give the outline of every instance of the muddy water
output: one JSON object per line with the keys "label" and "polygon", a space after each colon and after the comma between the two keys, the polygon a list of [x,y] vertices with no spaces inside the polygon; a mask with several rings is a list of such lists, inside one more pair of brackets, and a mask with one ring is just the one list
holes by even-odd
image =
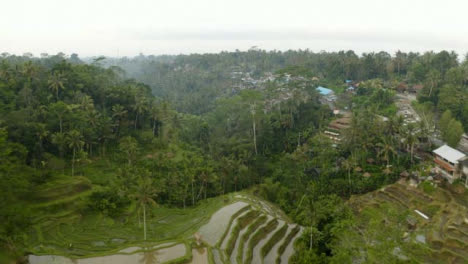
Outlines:
{"label": "muddy water", "polygon": [[200,248],[198,249],[192,249],[192,261],[189,263],[194,264],[208,264],[208,258],[207,249],[205,248]]}
{"label": "muddy water", "polygon": [[[248,228],[248,226],[246,227],[240,231],[239,235],[234,248],[230,257],[230,260],[232,264],[237,264],[237,259],[239,247],[240,241],[242,236],[247,232]],[[251,225],[256,219],[256,218],[252,220]]]}
{"label": "muddy water", "polygon": [[254,247],[253,254],[252,264],[262,264],[261,249],[268,241],[273,235],[276,232],[281,228],[282,228],[285,223],[284,221],[280,220],[277,221],[279,222],[276,228],[271,232],[263,239],[259,241],[257,245]]}
{"label": "muddy water", "polygon": [[302,227],[301,229],[291,241],[289,244],[286,248],[282,256],[281,257],[281,264],[286,264],[289,262],[289,258],[294,254],[294,244],[295,240],[301,236],[303,231]]}
{"label": "muddy water", "polygon": [[289,226],[284,236],[277,242],[266,256],[264,260],[264,263],[275,263],[278,253],[277,254],[278,249],[284,241],[287,236],[287,234],[289,234],[294,227],[294,225],[289,225]]}
{"label": "muddy water", "polygon": [[220,255],[221,253],[217,250],[219,249],[213,248],[212,249],[213,256],[214,262],[216,264],[223,264],[222,260],[221,259],[221,255]]}
{"label": "muddy water", "polygon": [[260,225],[257,229],[252,232],[252,234],[250,234],[247,240],[246,242],[245,240],[243,251],[242,261],[243,263],[246,259],[246,257],[250,240],[257,230],[259,230],[265,227],[273,218],[272,216],[268,215],[267,216],[267,220],[264,224]]}
{"label": "muddy water", "polygon": [[248,213],[251,210],[248,210],[243,213],[242,213],[234,219],[232,223],[228,232],[228,234],[225,238],[223,242],[222,241],[221,249],[225,250],[230,239],[231,239],[232,231],[237,224],[238,219]]}
{"label": "muddy water", "polygon": [[212,246],[216,244],[220,239],[226,230],[229,225],[231,217],[240,210],[249,205],[244,202],[237,202],[232,204],[231,204],[222,208],[212,215],[208,224],[205,225],[200,228],[199,232],[202,236],[202,239],[210,245]]}
{"label": "muddy water", "polygon": [[152,251],[135,253],[130,255],[116,254],[107,256],[77,259],[70,259],[65,257],[50,255],[43,256],[29,255],[29,264],[153,264],[166,262],[178,258],[183,257],[186,253],[186,248],[184,244],[178,244],[171,247]]}

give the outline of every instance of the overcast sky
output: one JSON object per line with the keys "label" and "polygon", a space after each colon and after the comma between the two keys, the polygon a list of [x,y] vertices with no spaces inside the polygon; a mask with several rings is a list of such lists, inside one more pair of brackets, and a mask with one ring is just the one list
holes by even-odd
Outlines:
{"label": "overcast sky", "polygon": [[460,54],[468,52],[468,0],[282,0],[141,0],[0,0],[0,52],[18,53],[31,52],[37,56],[43,52],[54,54],[61,51],[67,54],[78,53],[81,57],[102,55],[111,56],[130,56],[140,54],[180,54],[243,50],[255,45],[265,50],[309,49],[313,51],[332,51],[352,49],[359,53],[384,50],[392,53],[396,51],[454,50]]}

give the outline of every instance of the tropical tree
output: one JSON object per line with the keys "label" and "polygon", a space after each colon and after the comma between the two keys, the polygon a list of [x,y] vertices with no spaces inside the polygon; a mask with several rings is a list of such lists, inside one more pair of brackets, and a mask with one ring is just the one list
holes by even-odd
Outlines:
{"label": "tropical tree", "polygon": [[454,119],[452,119],[449,124],[447,129],[444,134],[444,141],[446,141],[448,145],[452,147],[456,147],[460,141],[462,135],[464,131],[461,122]]}
{"label": "tropical tree", "polygon": [[392,140],[388,137],[383,137],[381,142],[379,142],[375,145],[379,148],[378,152],[378,156],[381,157],[386,161],[387,167],[389,166],[390,158],[390,156],[396,154]]}
{"label": "tropical tree", "polygon": [[80,132],[76,130],[72,130],[67,133],[67,139],[68,145],[72,150],[73,154],[72,155],[72,176],[74,176],[74,170],[76,155],[77,151],[79,151],[82,147],[84,143],[83,139],[82,141],[82,136]]}
{"label": "tropical tree", "polygon": [[128,162],[128,165],[131,166],[136,154],[138,150],[138,142],[134,138],[130,136],[125,136],[127,137],[122,138],[119,143],[119,150],[125,154]]}
{"label": "tropical tree", "polygon": [[67,114],[69,109],[67,103],[66,105],[63,101],[59,101],[55,103],[49,105],[49,111],[54,114],[56,115],[56,116],[59,120],[59,125],[60,133],[63,133],[63,120],[64,118]]}
{"label": "tropical tree", "polygon": [[158,192],[154,187],[148,171],[144,171],[142,176],[140,177],[134,190],[133,196],[137,201],[138,205],[143,209],[143,215],[144,237],[145,241],[147,237],[146,216],[146,206],[156,206],[157,204],[154,198]]}
{"label": "tropical tree", "polygon": [[112,106],[112,118],[114,118],[117,122],[117,136],[119,136],[120,135],[121,125],[123,119],[127,113],[127,110],[121,105],[117,104],[117,105]]}
{"label": "tropical tree", "polygon": [[410,151],[411,163],[413,163],[414,149],[415,144],[418,142],[418,136],[415,130],[415,128],[414,124],[411,123],[407,125],[404,134],[404,142],[406,143],[407,147],[407,148]]}
{"label": "tropical tree", "polygon": [[150,109],[150,113],[152,122],[152,128],[153,136],[156,135],[156,125],[160,115],[160,113],[159,109],[155,103],[153,102],[151,105]]}
{"label": "tropical tree", "polygon": [[36,127],[36,134],[38,138],[39,147],[41,152],[43,151],[43,143],[45,139],[49,136],[49,132],[47,129],[45,124],[39,123]]}
{"label": "tropical tree", "polygon": [[133,106],[132,107],[135,112],[135,129],[137,128],[138,118],[140,116],[145,112],[147,108],[146,105],[146,101],[144,97],[140,96],[136,97],[135,98],[135,102]]}
{"label": "tropical tree", "polygon": [[59,100],[59,90],[64,90],[65,88],[64,84],[67,80],[64,75],[65,74],[55,71],[50,75],[48,80],[47,82],[50,89],[55,93],[57,101]]}
{"label": "tropical tree", "polygon": [[53,133],[51,139],[53,144],[56,145],[59,151],[60,158],[63,158],[63,156],[65,149],[67,141],[66,135],[64,133],[58,132],[60,133]]}

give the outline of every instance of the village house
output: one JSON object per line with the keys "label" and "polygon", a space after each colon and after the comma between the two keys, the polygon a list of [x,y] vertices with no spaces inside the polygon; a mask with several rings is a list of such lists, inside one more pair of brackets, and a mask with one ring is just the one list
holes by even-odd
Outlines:
{"label": "village house", "polygon": [[336,100],[336,96],[333,90],[320,86],[316,88],[316,89],[325,100],[331,102]]}
{"label": "village house", "polygon": [[451,183],[455,180],[463,177],[467,177],[468,167],[467,161],[468,157],[463,153],[457,150],[446,145],[443,145],[433,151],[434,157],[434,162],[436,166],[436,171],[444,177]]}

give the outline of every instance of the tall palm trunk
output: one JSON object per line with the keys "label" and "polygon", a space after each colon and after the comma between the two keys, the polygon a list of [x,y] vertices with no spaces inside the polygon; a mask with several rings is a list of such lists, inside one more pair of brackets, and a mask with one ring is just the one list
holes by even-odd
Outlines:
{"label": "tall palm trunk", "polygon": [[140,209],[137,210],[138,222],[138,226],[140,229],[141,225],[141,220],[140,213]]}
{"label": "tall palm trunk", "polygon": [[313,243],[313,227],[311,226],[310,240],[309,249],[310,251],[312,249]]}
{"label": "tall palm trunk", "polygon": [[136,114],[135,123],[135,127],[134,125],[135,131],[137,127],[138,115],[138,111]]}
{"label": "tall palm trunk", "polygon": [[412,143],[410,149],[411,162],[413,165],[413,157],[414,147],[414,143]]}
{"label": "tall palm trunk", "polygon": [[256,131],[256,124],[254,116],[253,117],[253,131],[254,147],[255,152],[256,156],[258,154],[257,149]]}
{"label": "tall palm trunk", "polygon": [[145,241],[147,236],[146,235],[146,213],[145,204],[143,204],[143,214],[144,230],[144,239]]}
{"label": "tall palm trunk", "polygon": [[74,175],[74,171],[75,157],[75,151],[76,153],[75,148],[73,148],[73,152],[72,163],[72,178]]}
{"label": "tall palm trunk", "polygon": [[195,199],[194,194],[194,187],[193,178],[191,183],[192,195],[192,207],[194,204]]}

